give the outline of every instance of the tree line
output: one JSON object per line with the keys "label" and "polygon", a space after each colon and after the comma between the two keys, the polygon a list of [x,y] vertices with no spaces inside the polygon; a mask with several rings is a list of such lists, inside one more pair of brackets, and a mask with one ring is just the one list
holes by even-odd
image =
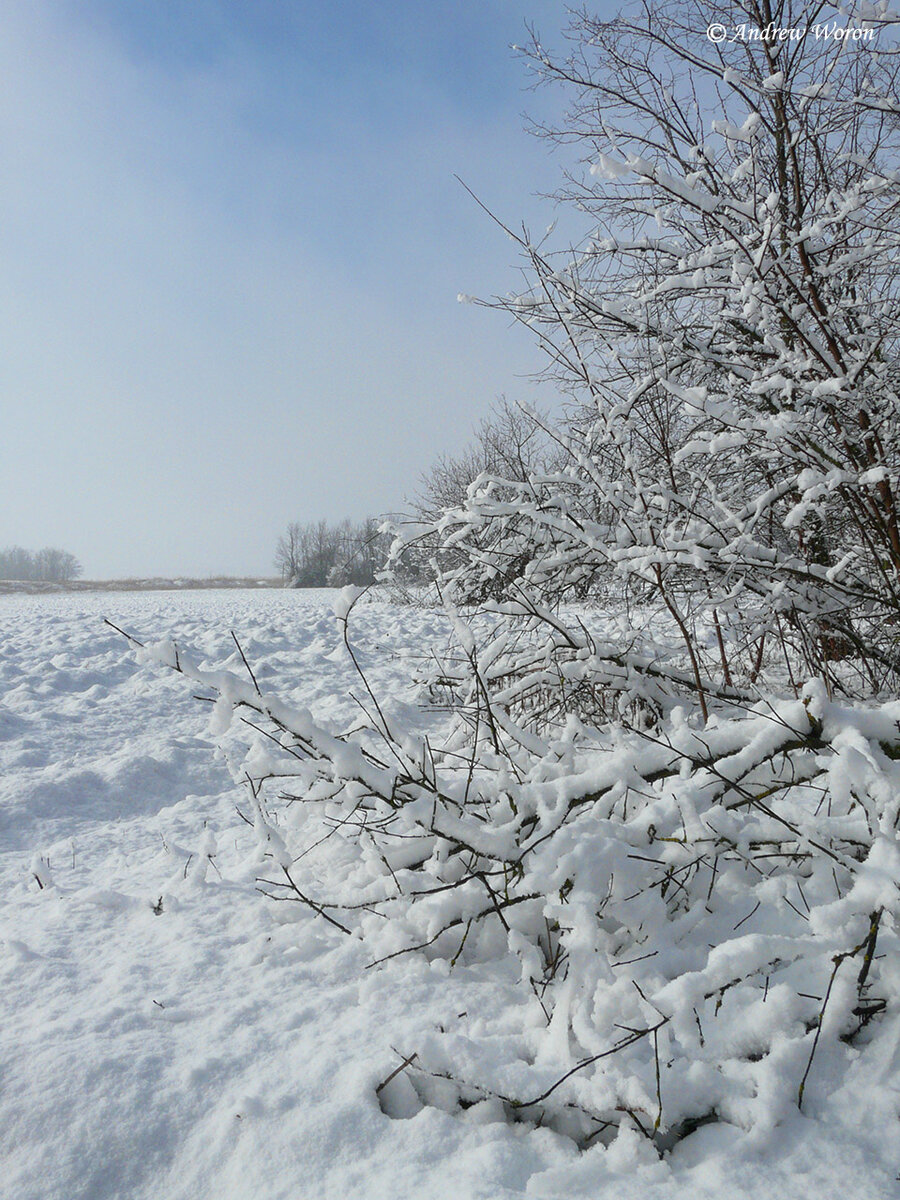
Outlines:
{"label": "tree line", "polygon": [[12,546],[0,551],[0,579],[20,581],[61,582],[68,582],[81,576],[83,569],[77,558],[69,552],[56,548],[48,547],[32,552],[19,546]]}

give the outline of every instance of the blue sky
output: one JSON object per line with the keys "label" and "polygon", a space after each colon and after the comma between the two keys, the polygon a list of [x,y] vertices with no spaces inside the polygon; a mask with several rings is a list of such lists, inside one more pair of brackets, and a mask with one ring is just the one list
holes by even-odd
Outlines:
{"label": "blue sky", "polygon": [[518,288],[515,248],[460,188],[455,173],[504,218],[541,227],[555,217],[552,206],[533,195],[555,187],[565,160],[523,131],[522,113],[546,114],[554,99],[528,89],[528,71],[509,49],[532,19],[552,44],[567,22],[559,0],[404,0],[398,3],[255,0],[6,0],[0,11],[0,222],[3,436],[0,440],[0,544],[61,545],[81,558],[88,578],[142,574],[270,573],[275,539],[289,520],[338,519],[398,508],[438,452],[459,450],[496,396],[552,401],[528,376],[540,364],[535,347],[500,315],[455,302],[458,292],[488,295]]}

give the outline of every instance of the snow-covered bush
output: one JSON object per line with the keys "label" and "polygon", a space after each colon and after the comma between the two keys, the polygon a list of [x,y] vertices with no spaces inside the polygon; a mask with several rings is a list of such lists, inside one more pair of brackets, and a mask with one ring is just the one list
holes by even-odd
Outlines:
{"label": "snow-covered bush", "polygon": [[[338,937],[364,938],[378,964],[416,954],[495,991],[495,1016],[474,1012],[426,1046],[407,1047],[406,1077],[424,1101],[450,1086],[461,1103],[495,1102],[509,1118],[549,1123],[586,1143],[625,1123],[663,1150],[707,1120],[765,1131],[799,1105],[813,1110],[843,1069],[873,1061],[899,1037],[900,779],[898,672],[897,360],[900,169],[893,60],[851,40],[706,40],[707,24],[802,26],[806,5],[657,4],[636,20],[577,20],[573,58],[556,64],[535,44],[531,61],[575,92],[567,138],[586,147],[590,172],[569,193],[594,225],[580,250],[558,260],[522,238],[535,287],[499,305],[537,331],[574,406],[555,436],[563,463],[526,480],[480,475],[457,505],[402,533],[397,546],[433,545],[456,650],[437,659],[430,690],[450,710],[442,742],[406,727],[361,680],[362,727],[335,731],[236,674],[206,671],[168,644],[141,651],[217,694],[214,725],[251,734],[234,770],[247,781],[271,894],[312,908]],[[336,615],[352,655],[348,624],[356,591],[344,591]],[[849,19],[875,26],[883,19],[867,4]]]}
{"label": "snow-covered bush", "polygon": [[[588,727],[572,716],[542,736],[517,724],[484,680],[484,699],[461,715],[445,747],[395,729],[373,695],[367,699],[372,724],[348,734],[329,729],[233,672],[202,670],[189,654],[166,642],[140,651],[141,658],[166,664],[216,694],[215,732],[259,733],[233,761],[235,775],[250,782],[246,815],[258,832],[263,885],[272,896],[313,909],[335,936],[365,939],[374,966],[414,953],[490,986],[495,1003],[429,1044],[402,1048],[417,1057],[407,1072],[420,1099],[432,1100],[437,1080],[465,1105],[492,1099],[513,1119],[547,1123],[586,1144],[627,1121],[663,1150],[707,1120],[764,1132],[802,1102],[814,1111],[822,1097],[816,1081],[831,1081],[863,1049],[874,1059],[898,1034],[900,871],[900,701],[872,707],[838,705],[816,681],[797,699],[764,698],[751,707],[729,706],[701,723],[698,712],[677,706],[653,732],[622,726]],[[481,679],[474,637],[460,623],[460,643]],[[347,591],[337,609],[345,633],[354,593]]]}

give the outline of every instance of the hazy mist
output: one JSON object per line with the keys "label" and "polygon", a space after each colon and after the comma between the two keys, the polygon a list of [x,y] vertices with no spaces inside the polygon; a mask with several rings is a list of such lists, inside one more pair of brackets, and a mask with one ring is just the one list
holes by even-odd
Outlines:
{"label": "hazy mist", "polygon": [[527,374],[540,363],[534,346],[499,315],[456,303],[457,292],[488,295],[517,288],[515,247],[459,186],[457,173],[504,219],[546,224],[554,210],[532,196],[557,184],[560,161],[523,130],[522,111],[545,111],[552,97],[528,93],[528,73],[508,48],[532,17],[558,37],[564,6],[546,0],[386,5],[277,3],[131,4],[29,0],[4,4],[0,24],[0,127],[5,165],[0,218],[0,315],[4,331],[1,544],[59,545],[79,556],[88,577],[135,574],[271,573],[276,538],[288,521],[351,518],[398,507],[436,453],[459,448],[497,394],[540,400]]}

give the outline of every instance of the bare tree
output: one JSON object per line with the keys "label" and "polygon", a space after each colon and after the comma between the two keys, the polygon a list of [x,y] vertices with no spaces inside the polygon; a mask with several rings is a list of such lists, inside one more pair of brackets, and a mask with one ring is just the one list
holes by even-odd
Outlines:
{"label": "bare tree", "polygon": [[301,560],[302,528],[298,522],[293,522],[288,525],[285,534],[278,538],[274,564],[281,574],[283,582],[288,583],[297,576]]}
{"label": "bare tree", "polygon": [[470,443],[457,455],[442,454],[421,477],[419,490],[414,502],[415,510],[419,517],[433,517],[464,503],[470,486],[482,475],[525,482],[534,475],[543,475],[562,465],[565,455],[547,431],[548,421],[545,415],[533,412],[502,399],[479,424]]}
{"label": "bare tree", "polygon": [[34,557],[34,577],[39,580],[66,582],[81,576],[82,569],[77,559],[71,554],[63,550],[47,547],[37,552]]}

